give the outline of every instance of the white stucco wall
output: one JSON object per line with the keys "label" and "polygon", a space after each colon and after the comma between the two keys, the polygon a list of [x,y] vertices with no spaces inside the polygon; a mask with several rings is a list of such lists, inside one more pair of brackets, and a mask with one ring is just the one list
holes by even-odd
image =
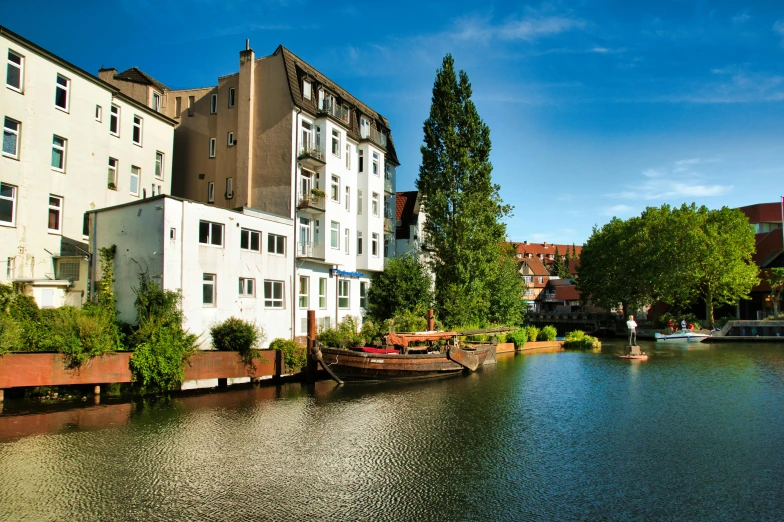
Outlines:
{"label": "white stucco wall", "polygon": [[[83,218],[86,211],[141,199],[143,188],[150,196],[153,184],[164,193],[170,193],[173,128],[171,123],[120,95],[94,77],[3,33],[0,37],[0,54],[5,57],[10,49],[24,57],[24,81],[21,93],[6,87],[6,66],[0,74],[0,122],[7,116],[21,123],[18,159],[0,155],[0,182],[15,187],[14,225],[0,223],[0,281],[5,282],[21,278],[42,279],[55,276],[50,253],[59,254],[63,238],[87,244],[87,237],[83,235]],[[50,195],[63,197],[61,233],[49,233],[47,224]],[[67,140],[64,172],[55,171],[51,166],[53,134]],[[55,107],[55,86],[58,73],[70,80],[67,113]],[[109,133],[110,110],[112,102],[121,108],[119,138]],[[118,187],[115,191],[108,188],[108,164],[110,156],[118,161]],[[132,144],[132,126],[134,113],[143,119],[142,146]],[[141,168],[139,197],[129,193],[131,165]],[[163,179],[154,178],[156,151],[164,153]],[[101,106],[101,121],[95,120],[96,105]]]}
{"label": "white stucco wall", "polygon": [[[117,256],[115,262],[117,306],[123,320],[135,323],[133,304],[135,297],[133,290],[140,270],[149,269],[150,275],[167,290],[182,290],[182,304],[186,328],[199,336],[202,349],[210,348],[209,328],[232,316],[255,322],[266,334],[265,348],[274,338],[292,338],[293,284],[293,220],[248,209],[239,212],[213,207],[209,205],[167,197],[157,197],[133,204],[95,212],[96,248],[117,244]],[[222,246],[199,244],[199,227],[201,221],[224,225]],[[283,308],[265,307],[264,281],[282,281],[284,285]],[[243,229],[261,232],[260,252],[240,249],[241,233]],[[214,305],[204,305],[202,287],[204,273],[216,275]],[[269,233],[286,237],[284,254],[268,252]],[[255,279],[255,296],[239,296],[239,277]]]}

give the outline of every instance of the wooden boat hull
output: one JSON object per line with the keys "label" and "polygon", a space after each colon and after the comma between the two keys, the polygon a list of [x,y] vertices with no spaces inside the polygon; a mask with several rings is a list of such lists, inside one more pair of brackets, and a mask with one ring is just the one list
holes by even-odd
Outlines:
{"label": "wooden boat hull", "polygon": [[[479,347],[475,350],[451,349],[451,353],[407,354],[386,354],[366,353],[344,349],[321,347],[323,361],[339,378],[347,380],[367,380],[412,379],[441,376],[460,372],[466,369],[472,371],[482,366],[496,347],[490,345]],[[468,364],[468,368],[460,362]],[[451,359],[450,355],[459,361]]]}

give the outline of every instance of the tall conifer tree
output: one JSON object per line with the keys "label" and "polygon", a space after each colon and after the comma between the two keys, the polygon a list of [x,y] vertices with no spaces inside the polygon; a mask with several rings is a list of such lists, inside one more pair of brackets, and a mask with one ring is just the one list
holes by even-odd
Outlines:
{"label": "tall conifer tree", "polygon": [[437,312],[446,324],[453,325],[486,322],[490,317],[490,294],[492,283],[498,275],[500,246],[505,238],[505,226],[501,221],[512,209],[503,203],[499,194],[500,187],[491,182],[492,165],[489,160],[491,146],[489,129],[480,118],[471,98],[472,91],[467,75],[463,70],[456,76],[453,57],[448,54],[436,74],[429,117],[424,124],[424,144],[421,148],[422,160],[417,187],[421,192],[427,217],[425,224],[426,235],[437,253],[431,265],[436,276],[435,295]]}

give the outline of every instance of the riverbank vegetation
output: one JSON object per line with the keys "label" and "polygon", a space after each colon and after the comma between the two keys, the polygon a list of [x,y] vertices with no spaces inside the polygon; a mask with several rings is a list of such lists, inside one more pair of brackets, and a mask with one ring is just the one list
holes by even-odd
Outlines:
{"label": "riverbank vegetation", "polygon": [[567,333],[565,337],[564,336],[563,348],[572,349],[592,349],[600,347],[599,340],[595,337],[585,334],[581,329]]}
{"label": "riverbank vegetation", "polygon": [[582,249],[578,271],[577,286],[583,296],[589,296],[594,304],[610,309],[622,305],[624,318],[633,310],[660,301],[684,308],[702,299],[705,303],[707,324],[714,326],[714,308],[721,305],[734,305],[741,299],[748,298],[750,290],[759,282],[758,269],[752,258],[755,248],[754,233],[745,215],[738,210],[725,207],[715,210],[685,204],[680,207],[649,207],[639,216],[624,220],[616,218],[601,227],[595,227],[591,236]]}

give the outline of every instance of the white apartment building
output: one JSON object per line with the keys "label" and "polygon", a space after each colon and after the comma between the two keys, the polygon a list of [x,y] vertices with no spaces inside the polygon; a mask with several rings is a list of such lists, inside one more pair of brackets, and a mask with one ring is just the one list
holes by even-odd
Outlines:
{"label": "white apartment building", "polygon": [[218,78],[217,87],[164,91],[164,112],[179,122],[175,135],[174,195],[225,208],[244,207],[259,209],[292,219],[296,293],[293,336],[305,336],[307,310],[315,310],[320,326],[333,325],[347,316],[364,316],[365,296],[373,274],[383,270],[385,257],[394,255],[395,170],[398,163],[387,120],[281,45],[272,55],[258,59],[249,47],[240,52],[239,72]]}
{"label": "white apartment building", "polygon": [[145,197],[170,193],[174,127],[176,122],[159,112],[120,93],[118,89],[5,28],[0,25],[0,52],[5,60],[0,80],[0,117],[3,123],[2,150],[0,154],[0,282],[13,284],[23,292],[34,296],[40,307],[54,307],[66,304],[80,306],[86,297],[89,258],[87,212],[102,207],[140,200]]}
{"label": "white apartment building", "polygon": [[[210,327],[232,316],[254,322],[264,330],[267,336],[264,348],[275,338],[291,339],[295,306],[293,220],[252,209],[230,210],[168,196],[157,196],[126,204],[97,210],[91,213],[91,250],[97,253],[101,248],[115,246],[115,295],[120,319],[133,324],[136,320],[133,287],[137,286],[139,273],[145,271],[165,289],[182,292],[182,306],[186,328],[197,335],[202,349],[211,349]],[[92,267],[91,282],[100,279],[101,268],[97,261]]]}

